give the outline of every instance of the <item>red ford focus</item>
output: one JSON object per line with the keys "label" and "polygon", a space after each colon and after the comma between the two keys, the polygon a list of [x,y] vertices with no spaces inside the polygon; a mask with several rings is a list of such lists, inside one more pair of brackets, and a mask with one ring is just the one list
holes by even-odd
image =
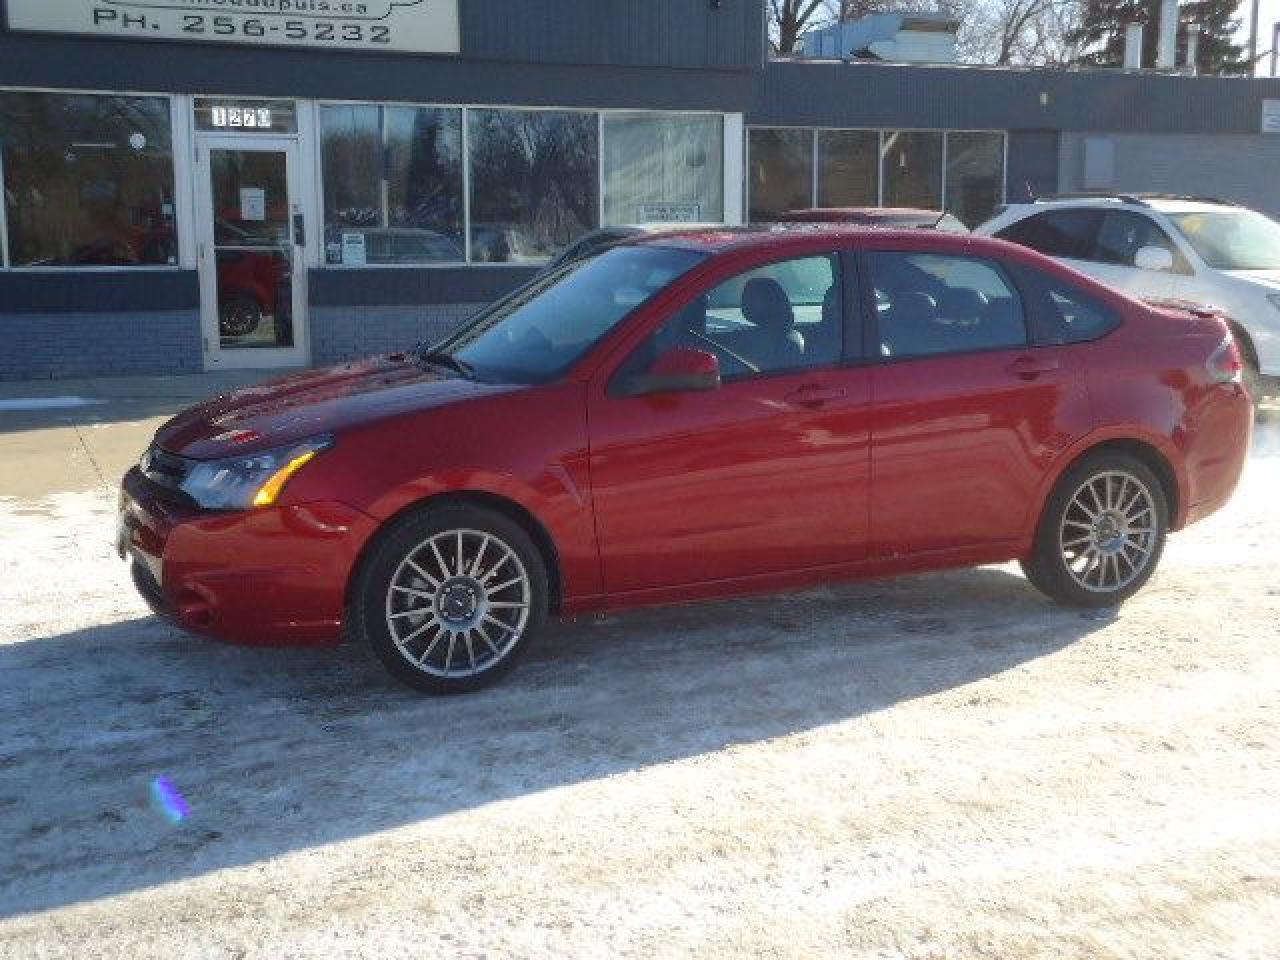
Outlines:
{"label": "red ford focus", "polygon": [[718,231],[640,238],[539,277],[433,348],[293,377],[216,399],[174,418],[123,482],[120,545],[146,599],[189,629],[248,644],[327,643],[348,636],[370,644],[396,677],[428,691],[469,691],[497,679],[515,664],[550,616],[780,589],[845,578],[1019,560],[1032,583],[1058,602],[1089,607],[1117,605],[1139,590],[1156,569],[1167,535],[1225,504],[1243,471],[1252,423],[1238,352],[1223,320],[1134,302],[1028,250],[994,241],[933,233],[839,228],[777,232]]}

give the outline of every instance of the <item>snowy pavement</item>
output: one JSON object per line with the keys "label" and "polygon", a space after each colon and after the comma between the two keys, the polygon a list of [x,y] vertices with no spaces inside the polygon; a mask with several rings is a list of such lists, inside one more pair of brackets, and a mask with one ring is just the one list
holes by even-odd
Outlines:
{"label": "snowy pavement", "polygon": [[[557,630],[503,686],[466,699],[423,699],[400,689],[360,650],[254,652],[193,639],[148,616],[111,548],[114,496],[103,489],[0,499],[0,956],[16,958],[560,957],[1189,958],[1276,958],[1280,947],[1280,428],[1272,424],[1229,510],[1173,539],[1160,575],[1116,617],[1051,608],[1007,566],[585,621]],[[192,813],[175,825],[150,796],[161,775],[183,792]]]}

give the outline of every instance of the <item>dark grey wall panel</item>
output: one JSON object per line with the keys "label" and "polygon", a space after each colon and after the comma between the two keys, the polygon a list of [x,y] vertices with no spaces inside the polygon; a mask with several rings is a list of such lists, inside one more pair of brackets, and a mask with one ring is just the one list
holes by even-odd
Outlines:
{"label": "dark grey wall panel", "polygon": [[135,91],[424,102],[743,110],[755,89],[756,74],[723,70],[518,64],[456,59],[315,51],[250,49],[211,45],[94,40],[0,33],[0,85]]}
{"label": "dark grey wall panel", "polygon": [[339,269],[311,270],[309,277],[310,304],[317,307],[360,305],[381,306],[433,304],[482,303],[497,299],[529,280],[539,271],[537,267],[499,266],[453,268]]}
{"label": "dark grey wall panel", "polygon": [[[0,271],[0,314],[33,313],[72,313],[82,311],[110,313],[145,310],[162,311],[199,308],[198,275],[193,271],[163,270],[123,270],[119,271],[30,272],[24,271]],[[0,339],[5,335],[0,327]]]}
{"label": "dark grey wall panel", "polygon": [[915,67],[881,64],[786,61],[771,63],[763,73],[757,97],[747,116],[749,124],[1007,129],[1122,130],[1151,133],[1178,132],[1260,132],[1262,99],[1280,97],[1280,80],[1252,80],[1240,78],[1201,78],[1101,71],[1006,70],[958,67]]}
{"label": "dark grey wall panel", "polygon": [[1057,131],[1046,130],[1042,131],[1012,131],[1009,136],[1008,147],[1008,166],[1006,174],[1007,198],[1010,202],[1019,202],[1058,192],[1059,188],[1059,161],[1061,136]]}
{"label": "dark grey wall panel", "polygon": [[718,5],[706,0],[479,0],[462,0],[462,21],[465,56],[477,58],[528,62],[758,69],[764,54],[763,13],[760,0],[724,0]]}

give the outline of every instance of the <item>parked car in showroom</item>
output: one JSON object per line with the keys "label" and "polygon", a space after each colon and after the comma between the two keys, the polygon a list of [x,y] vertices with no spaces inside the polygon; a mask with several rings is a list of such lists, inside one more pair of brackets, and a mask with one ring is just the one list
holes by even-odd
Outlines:
{"label": "parked car in showroom", "polygon": [[246,644],[332,643],[344,635],[370,645],[395,677],[430,692],[475,690],[511,670],[550,617],[801,587],[828,581],[1017,560],[1033,584],[1060,603],[1109,607],[1130,598],[1154,573],[1168,534],[1215,512],[1231,496],[1245,463],[1253,418],[1236,345],[1222,320],[1135,301],[1023,247],[937,232],[836,227],[829,230],[714,230],[636,238],[531,281],[434,347],[298,375],[224,395],[171,419],[123,482],[118,545],[144,598],[186,628]]}
{"label": "parked car in showroom", "polygon": [[1140,298],[1181,300],[1221,308],[1230,318],[1244,357],[1246,385],[1256,398],[1275,392],[1280,371],[1280,224],[1261,213],[1221,201],[1155,194],[1113,195],[1073,195],[1010,205],[974,232],[1012,241],[1057,258],[1119,290]]}
{"label": "parked car in showroom", "polygon": [[963,222],[949,212],[907,207],[821,207],[788,211],[778,216],[777,221],[783,223],[839,223],[853,225],[924,229],[933,229],[965,235],[971,231]]}

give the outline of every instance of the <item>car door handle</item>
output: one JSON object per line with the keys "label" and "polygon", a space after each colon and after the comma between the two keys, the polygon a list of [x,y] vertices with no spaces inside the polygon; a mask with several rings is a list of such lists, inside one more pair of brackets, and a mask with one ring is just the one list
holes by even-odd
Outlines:
{"label": "car door handle", "polygon": [[1061,365],[1058,358],[1024,355],[1018,357],[1011,362],[1008,367],[1009,372],[1023,379],[1032,380],[1044,374],[1058,371]]}
{"label": "car door handle", "polygon": [[845,398],[847,394],[843,389],[813,384],[801,387],[787,394],[784,399],[791,405],[815,409],[825,405]]}

